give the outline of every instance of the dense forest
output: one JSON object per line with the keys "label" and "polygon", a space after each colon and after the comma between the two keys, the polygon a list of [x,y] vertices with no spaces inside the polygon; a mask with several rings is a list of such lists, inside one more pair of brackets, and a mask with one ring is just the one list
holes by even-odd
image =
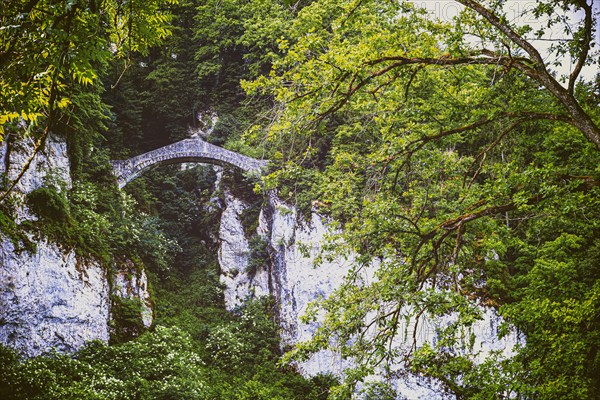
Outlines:
{"label": "dense forest", "polygon": [[[97,259],[109,270],[116,259],[129,260],[149,272],[156,318],[148,331],[139,320],[138,303],[117,300],[110,343],[93,342],[73,355],[55,353],[26,360],[9,348],[0,347],[0,399],[385,399],[404,398],[385,384],[363,384],[376,371],[388,382],[412,375],[439,382],[445,394],[461,399],[600,399],[600,84],[597,4],[584,0],[523,2],[458,0],[455,15],[438,15],[419,1],[353,0],[7,0],[0,5],[0,140],[10,144],[28,138],[34,141],[33,159],[52,134],[67,140],[73,185],[65,190],[58,181],[29,193],[24,201],[39,219],[17,224],[15,182],[4,179],[0,201],[0,230],[24,251],[36,247],[33,238],[42,236],[75,250],[80,257]],[[255,182],[230,169],[224,175],[228,184],[257,207],[273,192],[308,218],[313,211],[327,219],[331,233],[322,259],[353,254],[354,264],[345,281],[328,299],[315,303],[305,319],[323,319],[312,339],[282,354],[273,298],[255,299],[231,314],[225,310],[217,256],[218,211],[212,206],[217,175],[211,166],[165,166],[147,173],[120,191],[111,173],[109,160],[126,158],[193,135],[203,135],[210,142],[247,155],[270,160],[268,175]],[[502,320],[499,337],[515,334],[522,338],[508,357],[500,352],[474,353],[472,326],[490,309]],[[354,361],[344,376],[301,377],[293,364],[325,348]],[[428,320],[444,320],[433,343],[407,343],[406,320],[416,328]],[[377,266],[374,279],[366,282],[361,271]]]}

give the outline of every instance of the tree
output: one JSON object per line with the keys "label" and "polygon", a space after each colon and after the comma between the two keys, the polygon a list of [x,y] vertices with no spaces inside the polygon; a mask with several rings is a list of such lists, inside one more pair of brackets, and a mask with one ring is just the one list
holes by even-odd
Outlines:
{"label": "tree", "polygon": [[[198,46],[195,56],[197,62],[196,72],[207,94],[206,98],[209,110],[217,114],[219,118],[209,140],[221,146],[228,142],[227,146],[239,150],[241,134],[251,125],[256,115],[263,113],[264,104],[256,98],[250,102],[238,83],[243,79],[252,79],[261,73],[265,73],[270,69],[271,61],[278,51],[277,39],[284,36],[294,10],[290,7],[284,7],[280,1],[260,0],[247,1],[243,0],[199,0],[194,31]],[[244,153],[253,149],[245,148]]]}
{"label": "tree", "polygon": [[69,126],[70,118],[75,114],[95,111],[81,109],[75,98],[88,90],[98,97],[95,86],[108,61],[115,57],[128,58],[132,53],[139,52],[144,53],[170,34],[168,26],[171,16],[164,8],[168,4],[174,4],[176,0],[131,1],[125,2],[112,0],[92,1],[80,1],[18,0],[2,2],[2,10],[0,36],[0,68],[2,79],[0,94],[0,140],[4,140],[8,134],[16,137],[33,136],[37,141],[33,157],[43,145],[50,131],[56,132]]}
{"label": "tree", "polygon": [[[595,22],[587,2],[539,2],[531,13],[545,18],[550,29],[564,28],[573,35],[551,47],[545,59],[526,36],[545,39],[549,29],[514,25],[503,10],[504,2],[460,2],[466,6],[452,24],[434,19],[410,3],[320,0],[303,9],[279,47],[286,55],[275,62],[270,75],[244,84],[249,93],[267,93],[275,98],[274,116],[263,137],[257,129],[247,136],[258,143],[266,142],[277,169],[266,181],[267,188],[278,187],[283,198],[293,194],[302,209],[318,206],[318,212],[331,216],[342,231],[331,240],[334,253],[356,253],[355,268],[334,295],[316,306],[327,314],[314,339],[295,350],[297,358],[322,348],[333,348],[357,362],[358,370],[347,375],[351,384],[378,369],[392,376],[409,372],[439,379],[449,391],[466,398],[517,395],[545,398],[582,398],[597,392],[598,348],[593,344],[600,332],[598,294],[598,266],[599,205],[597,86],[579,79],[583,67],[597,62],[591,52]],[[470,328],[483,315],[483,306],[493,308],[506,322],[499,334],[515,328],[528,338],[513,358],[498,362],[494,353],[482,364],[473,350]],[[553,70],[552,61],[569,54],[575,62],[563,86]],[[427,345],[414,339],[422,323],[435,320],[437,343]],[[583,20],[569,31],[558,12],[582,11]],[[366,279],[364,272],[375,260],[379,264],[374,279]]]}

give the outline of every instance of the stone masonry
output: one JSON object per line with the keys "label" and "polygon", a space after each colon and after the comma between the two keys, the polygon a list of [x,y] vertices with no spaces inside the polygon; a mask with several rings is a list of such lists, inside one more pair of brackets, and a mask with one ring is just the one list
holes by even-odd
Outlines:
{"label": "stone masonry", "polygon": [[244,171],[259,171],[267,165],[267,161],[255,159],[211,144],[201,139],[196,138],[194,139],[186,139],[134,157],[126,160],[119,160],[111,161],[118,183],[119,188],[123,188],[126,184],[140,175],[146,170],[157,164],[167,164],[187,162],[194,162],[214,164],[224,166],[228,165],[237,167]]}

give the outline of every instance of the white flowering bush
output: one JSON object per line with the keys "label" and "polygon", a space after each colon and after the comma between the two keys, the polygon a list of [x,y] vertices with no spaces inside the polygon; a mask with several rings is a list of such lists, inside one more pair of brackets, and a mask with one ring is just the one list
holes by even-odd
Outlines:
{"label": "white flowering bush", "polygon": [[177,327],[167,328],[158,326],[153,332],[149,332],[134,341],[116,346],[108,346],[99,342],[93,342],[72,358],[65,355],[55,354],[44,357],[39,357],[19,363],[15,356],[5,349],[0,350],[0,360],[3,365],[0,369],[3,379],[0,385],[0,399],[82,399],[123,400],[136,398],[141,399],[208,399],[207,368],[194,350],[190,336]]}

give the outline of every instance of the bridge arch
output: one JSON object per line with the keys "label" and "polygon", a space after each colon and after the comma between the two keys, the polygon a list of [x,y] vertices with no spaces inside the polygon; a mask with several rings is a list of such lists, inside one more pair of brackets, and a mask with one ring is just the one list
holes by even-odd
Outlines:
{"label": "bridge arch", "polygon": [[123,188],[129,182],[139,176],[145,171],[158,164],[168,164],[190,162],[209,163],[224,166],[233,166],[245,171],[256,171],[258,174],[267,165],[267,161],[263,160],[258,160],[211,144],[201,139],[185,139],[180,141],[142,154],[125,160],[117,160],[111,161],[114,173],[117,178],[119,188]]}

